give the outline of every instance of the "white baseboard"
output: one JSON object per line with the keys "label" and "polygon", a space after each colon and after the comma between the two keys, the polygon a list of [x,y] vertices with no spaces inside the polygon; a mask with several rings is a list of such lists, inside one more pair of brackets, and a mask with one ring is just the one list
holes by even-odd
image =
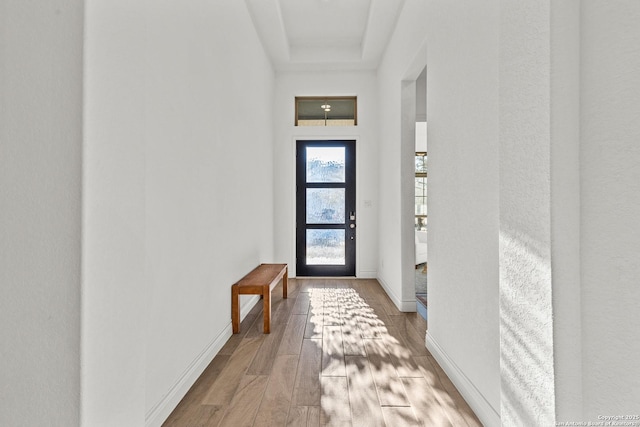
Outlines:
{"label": "white baseboard", "polygon": [[362,270],[357,273],[357,278],[362,279],[376,279],[377,277],[377,271],[364,271]]}
{"label": "white baseboard", "polygon": [[416,302],[415,298],[411,300],[407,301],[405,300],[401,300],[396,294],[392,292],[390,288],[382,278],[378,277],[376,278],[391,300],[395,304],[399,311],[404,312],[416,312]]}
{"label": "white baseboard", "polygon": [[445,372],[455,386],[485,427],[499,427],[501,424],[499,413],[492,407],[482,394],[446,353],[433,337],[427,331],[426,338],[426,346]]}
{"label": "white baseboard", "polygon": [[416,300],[414,298],[413,300],[407,301],[406,300],[402,301],[402,303],[400,311],[405,312],[417,312]]}
{"label": "white baseboard", "polygon": [[[222,332],[211,341],[206,347],[190,364],[175,384],[171,387],[169,391],[160,401],[155,404],[145,417],[145,427],[160,427],[179,403],[184,396],[228,340],[232,335],[232,326],[230,321]],[[259,300],[259,296],[252,296],[241,308],[241,313],[244,313],[243,319]]]}

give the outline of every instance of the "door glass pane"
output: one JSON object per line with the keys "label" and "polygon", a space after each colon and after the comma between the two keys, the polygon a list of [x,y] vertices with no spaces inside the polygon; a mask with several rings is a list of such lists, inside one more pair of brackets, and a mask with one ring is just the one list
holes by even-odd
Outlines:
{"label": "door glass pane", "polygon": [[427,177],[415,177],[415,194],[416,196],[425,197],[427,196]]}
{"label": "door glass pane", "polygon": [[418,173],[427,173],[427,158],[426,154],[424,155],[416,155],[415,158],[415,172]]}
{"label": "door glass pane", "polygon": [[415,200],[415,215],[427,215],[427,212],[426,197],[416,197]]}
{"label": "door glass pane", "polygon": [[306,147],[307,158],[306,167],[306,179],[308,183],[341,183],[345,182],[345,147]]}
{"label": "door glass pane", "polygon": [[308,229],[306,232],[306,265],[345,265],[345,230],[341,229]]}
{"label": "door glass pane", "polygon": [[307,216],[306,220],[307,224],[341,224],[345,223],[345,188],[311,188],[307,190],[307,198],[306,202]]}
{"label": "door glass pane", "polygon": [[415,215],[427,215],[427,177],[415,177]]}

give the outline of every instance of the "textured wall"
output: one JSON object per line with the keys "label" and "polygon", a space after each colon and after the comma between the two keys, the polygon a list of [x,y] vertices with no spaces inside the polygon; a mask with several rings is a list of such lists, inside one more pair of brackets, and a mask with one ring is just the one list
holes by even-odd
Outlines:
{"label": "textured wall", "polygon": [[500,44],[500,339],[501,391],[501,418],[504,425],[554,425],[555,417],[551,262],[550,195],[550,10],[548,2],[514,2],[506,0],[501,2]]}
{"label": "textured wall", "polygon": [[82,84],[83,1],[78,0],[62,0],[54,2],[30,2],[18,0],[2,0],[0,4],[0,426],[78,426],[80,409],[80,294]]}
{"label": "textured wall", "polygon": [[500,367],[498,293],[499,178],[498,174],[499,140],[498,104],[499,2],[455,2],[443,0],[429,2],[427,18],[428,28],[427,101],[429,159],[428,205],[429,213],[429,332],[429,338],[436,342],[480,395],[479,400],[483,406],[484,422],[490,425],[498,418],[500,407]]}
{"label": "textured wall", "polygon": [[582,420],[582,364],[577,362],[582,360],[580,260],[580,0],[565,0],[551,3],[551,199],[551,254],[553,294],[553,311],[556,414],[558,421]]}
{"label": "textured wall", "polygon": [[640,350],[638,305],[640,301],[640,167],[640,41],[640,2],[632,0],[612,2],[602,0],[582,2],[581,72],[581,188],[582,210],[581,228],[583,368],[584,404],[585,418],[594,419],[599,415],[638,414],[640,410]]}

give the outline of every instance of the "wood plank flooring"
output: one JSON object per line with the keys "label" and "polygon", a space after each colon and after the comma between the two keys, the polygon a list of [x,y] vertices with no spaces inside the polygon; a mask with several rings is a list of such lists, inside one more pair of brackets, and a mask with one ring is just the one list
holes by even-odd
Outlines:
{"label": "wood plank flooring", "polygon": [[293,279],[289,280],[289,299],[282,299],[281,284],[272,292],[272,317],[271,334],[262,335],[262,304],[257,304],[241,324],[241,333],[232,336],[163,425],[167,427],[230,426],[389,426],[393,427],[414,426],[482,426],[477,418],[424,345],[426,323],[418,314],[399,312],[376,280],[350,279]]}

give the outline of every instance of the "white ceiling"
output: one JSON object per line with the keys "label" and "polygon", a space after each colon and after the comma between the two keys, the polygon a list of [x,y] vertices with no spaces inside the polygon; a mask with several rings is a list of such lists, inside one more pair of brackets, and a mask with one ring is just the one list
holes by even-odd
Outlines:
{"label": "white ceiling", "polygon": [[259,36],[276,69],[283,70],[376,69],[392,33],[405,0],[245,0]]}

